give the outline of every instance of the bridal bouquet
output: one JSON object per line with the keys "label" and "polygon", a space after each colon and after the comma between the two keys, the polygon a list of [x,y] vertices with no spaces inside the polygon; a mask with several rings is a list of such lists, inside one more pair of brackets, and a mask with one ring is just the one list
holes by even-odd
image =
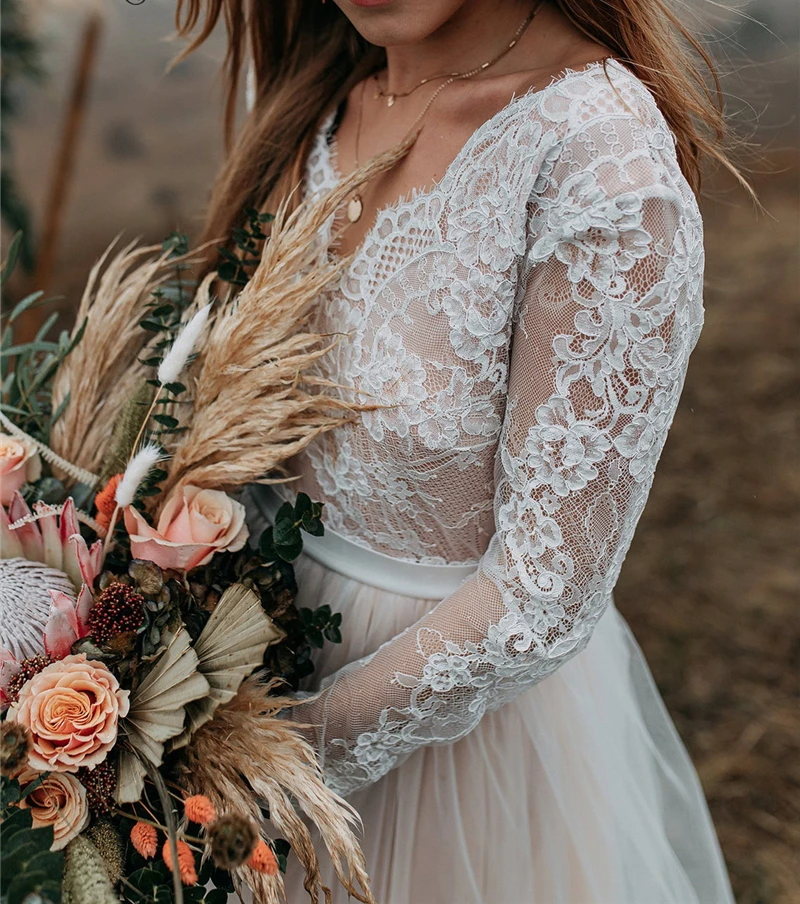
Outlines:
{"label": "bridal bouquet", "polygon": [[[250,535],[237,489],[280,471],[281,462],[351,413],[311,377],[308,366],[326,351],[325,338],[303,329],[310,304],[342,264],[320,259],[313,236],[353,187],[349,182],[320,201],[278,213],[267,242],[255,210],[224,264],[195,287],[185,276],[193,261],[182,237],[174,236],[161,247],[109,249],[90,273],[73,332],[49,342],[50,320],[33,343],[14,345],[14,320],[41,298],[33,294],[8,315],[2,341],[3,378],[0,447],[0,707],[2,711],[2,900],[104,904],[108,902],[226,901],[228,892],[250,887],[259,903],[283,899],[282,872],[291,849],[306,871],[305,885],[312,899],[328,895],[303,814],[316,826],[343,885],[359,901],[372,902],[363,856],[354,835],[357,813],[325,787],[313,751],[281,713],[294,702],[286,696],[310,670],[310,648],[341,639],[339,621],[327,607],[297,611],[292,564],[302,548],[302,531],[322,535],[321,506],[300,493],[259,538]],[[226,285],[225,297],[211,295],[212,282]],[[13,267],[13,244],[2,277]]]}

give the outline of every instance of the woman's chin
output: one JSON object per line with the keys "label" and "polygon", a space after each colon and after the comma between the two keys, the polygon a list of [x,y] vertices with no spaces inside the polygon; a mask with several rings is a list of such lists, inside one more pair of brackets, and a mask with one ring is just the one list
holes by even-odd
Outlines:
{"label": "woman's chin", "polygon": [[373,44],[384,47],[408,45],[422,42],[445,24],[461,6],[465,0],[397,0],[337,0],[337,4],[363,38]]}

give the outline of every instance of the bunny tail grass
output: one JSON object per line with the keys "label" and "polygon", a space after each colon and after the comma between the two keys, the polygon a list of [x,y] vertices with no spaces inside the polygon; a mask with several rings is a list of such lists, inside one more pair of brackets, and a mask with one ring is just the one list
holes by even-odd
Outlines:
{"label": "bunny tail grass", "polygon": [[140,486],[150,471],[163,457],[162,449],[154,444],[147,444],[142,447],[132,456],[118,485],[115,492],[115,502],[120,508],[124,508],[132,504]]}
{"label": "bunny tail grass", "polygon": [[69,396],[70,401],[54,426],[50,438],[52,449],[63,458],[88,471],[99,473],[110,446],[117,416],[145,381],[152,376],[152,369],[140,363],[158,339],[138,325],[146,315],[153,291],[174,276],[176,266],[188,266],[194,261],[193,255],[173,257],[159,245],[136,247],[135,241],[115,252],[118,235],[91,269],[77,314],[76,324],[87,322],[82,339],[60,366],[54,379],[52,396],[54,411]]}
{"label": "bunny tail grass", "polygon": [[[330,900],[330,891],[322,882],[320,867],[308,828],[293,806],[292,798],[316,827],[330,855],[339,881],[352,897],[366,904],[375,904],[369,885],[364,857],[353,830],[360,820],[352,807],[325,786],[313,750],[287,720],[276,718],[279,712],[297,701],[268,695],[272,685],[264,685],[252,676],[244,682],[233,700],[217,710],[214,718],[195,732],[186,753],[180,783],[190,794],[202,793],[209,797],[219,813],[237,812],[251,817],[260,825],[261,815],[257,801],[261,797],[269,806],[270,820],[282,837],[286,838],[306,872],[304,886],[314,902],[321,893],[325,900]],[[285,899],[282,875],[268,876],[245,867],[235,871],[237,885],[251,887],[257,904],[280,904]]]}
{"label": "bunny tail grass", "polygon": [[269,240],[265,243],[258,267],[233,303],[217,306],[204,342],[186,380],[195,407],[187,429],[174,449],[159,504],[163,506],[177,487],[188,484],[231,490],[264,477],[309,444],[319,434],[353,418],[362,406],[335,394],[335,389],[312,375],[314,366],[333,344],[329,338],[307,330],[308,317],[315,301],[348,263],[346,256],[328,260],[319,242],[319,231],[357,186],[392,165],[408,151],[410,141],[374,159],[320,199],[305,201],[290,212],[287,202],[278,209]]}
{"label": "bunny tail grass", "polygon": [[207,304],[196,311],[180,332],[173,344],[158,367],[157,378],[162,385],[177,382],[193,351],[206,325],[210,311],[210,305]]}

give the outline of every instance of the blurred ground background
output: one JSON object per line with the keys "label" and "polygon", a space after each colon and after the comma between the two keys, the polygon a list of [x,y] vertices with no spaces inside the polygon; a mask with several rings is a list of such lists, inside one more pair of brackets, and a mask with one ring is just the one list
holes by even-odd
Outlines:
{"label": "blurred ground background", "polygon": [[[662,692],[699,769],[727,859],[739,904],[800,904],[800,569],[798,565],[800,348],[800,70],[798,62],[800,11],[798,0],[740,0],[737,11],[727,13],[705,0],[695,0],[703,28],[726,74],[723,84],[737,129],[756,146],[747,161],[764,210],[760,214],[727,177],[708,180],[703,204],[707,233],[706,325],[692,360],[684,392],[651,495],[615,596],[645,651]],[[147,0],[139,5],[113,0],[94,6],[74,0],[30,0],[45,79],[15,90],[20,112],[6,123],[11,145],[3,158],[32,214],[34,231],[42,229],[72,76],[85,27],[93,9],[103,9],[94,64],[49,288],[67,314],[77,301],[89,267],[117,232],[158,242],[175,228],[196,234],[222,149],[217,68],[225,51],[221,35],[167,76],[163,69],[180,45],[163,41],[171,32],[174,0]],[[31,277],[12,282],[6,304],[34,285]]]}

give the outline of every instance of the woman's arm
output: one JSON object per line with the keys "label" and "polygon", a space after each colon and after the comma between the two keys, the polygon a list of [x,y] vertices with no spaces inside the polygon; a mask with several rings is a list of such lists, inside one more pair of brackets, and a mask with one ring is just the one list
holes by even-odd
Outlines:
{"label": "woman's arm", "polygon": [[595,116],[565,138],[548,174],[539,180],[529,203],[529,237],[525,271],[526,291],[515,319],[507,407],[496,459],[495,534],[475,574],[418,622],[368,656],[327,678],[325,694],[293,711],[295,720],[316,724],[327,782],[344,795],[377,780],[420,746],[454,741],[474,729],[482,716],[548,676],[584,647],[607,604],[644,505],[681,392],[688,361],[702,325],[702,231],[694,198],[677,170],[666,130],[648,130],[627,111]]}

